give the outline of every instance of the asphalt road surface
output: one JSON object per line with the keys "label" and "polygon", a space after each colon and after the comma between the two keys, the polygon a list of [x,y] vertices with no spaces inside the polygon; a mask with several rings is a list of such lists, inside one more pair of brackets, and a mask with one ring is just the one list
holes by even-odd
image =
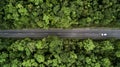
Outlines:
{"label": "asphalt road surface", "polygon": [[49,36],[57,36],[63,38],[73,38],[86,39],[90,38],[91,39],[112,39],[110,38],[120,39],[120,29],[112,29],[106,28],[108,29],[100,28],[81,28],[79,29],[51,29],[47,30],[39,29],[35,29],[29,30],[31,29],[27,30],[29,29],[19,30],[0,30],[0,38],[27,38],[25,37],[30,38],[41,38]]}

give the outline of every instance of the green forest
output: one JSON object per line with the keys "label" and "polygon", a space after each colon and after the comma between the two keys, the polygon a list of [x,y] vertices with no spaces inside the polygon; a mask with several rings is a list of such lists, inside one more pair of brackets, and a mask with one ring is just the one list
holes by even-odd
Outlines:
{"label": "green forest", "polygon": [[68,28],[92,27],[119,27],[120,25],[120,1],[118,0],[18,0],[20,1],[14,0],[2,0],[0,3],[0,23],[0,28],[3,29],[21,29],[28,28],[26,29],[33,28],[31,29],[38,28],[43,28],[45,29],[50,28]]}
{"label": "green forest", "polygon": [[[42,29],[57,28],[64,29],[94,27],[99,27],[116,28],[120,28],[120,0],[1,0],[0,3],[0,30],[19,29]],[[66,39],[60,38],[56,36],[50,36],[40,39],[34,39],[28,38],[20,39],[4,38],[0,38],[0,67],[120,67],[120,40],[118,39],[95,40],[89,39],[83,39],[85,40],[77,39]]]}

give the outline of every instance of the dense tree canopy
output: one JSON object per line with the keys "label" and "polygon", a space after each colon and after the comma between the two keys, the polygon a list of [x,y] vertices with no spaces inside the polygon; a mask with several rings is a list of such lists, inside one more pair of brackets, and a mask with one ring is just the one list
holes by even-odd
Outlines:
{"label": "dense tree canopy", "polygon": [[[120,67],[120,41],[118,40],[111,39],[107,40],[94,40],[88,39],[84,40],[76,39],[64,39],[56,37],[51,37],[51,36],[46,38],[40,39],[32,39],[28,38],[22,39],[6,39],[0,38],[0,67]],[[40,28],[44,29],[53,28],[70,28],[91,27],[120,27],[120,0],[1,0],[0,3],[0,29],[33,29]]]}
{"label": "dense tree canopy", "polygon": [[90,39],[83,40],[75,39],[63,39],[56,37],[48,37],[46,38],[33,40],[28,38],[15,40],[16,39],[1,39],[0,42],[0,65],[4,67],[23,67],[21,66],[28,67],[47,67],[45,66],[52,67],[50,66],[55,67],[118,67],[120,66],[119,61],[120,63],[120,41],[118,40],[110,40],[98,41],[94,41]]}
{"label": "dense tree canopy", "polygon": [[[0,28],[3,29],[13,29],[34,28],[67,28],[84,27],[101,26],[105,26],[118,27],[120,26],[120,1],[118,0],[18,0],[2,0],[0,3],[0,20]],[[114,23],[114,26],[113,25]]]}

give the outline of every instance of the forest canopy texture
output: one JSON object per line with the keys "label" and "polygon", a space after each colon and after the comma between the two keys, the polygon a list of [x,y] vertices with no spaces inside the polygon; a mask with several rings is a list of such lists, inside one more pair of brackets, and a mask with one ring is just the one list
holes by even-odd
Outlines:
{"label": "forest canopy texture", "polygon": [[67,28],[84,27],[91,27],[95,26],[100,27],[100,26],[109,27],[119,27],[120,25],[120,1],[118,0],[1,0],[0,3],[0,28],[3,29],[15,29],[32,28],[45,28],[43,29],[50,28]]}
{"label": "forest canopy texture", "polygon": [[[120,40],[111,39],[107,40],[97,40],[87,39],[83,40],[77,39],[64,39],[54,36],[48,36],[48,37],[40,39],[32,39],[28,38],[20,39],[10,39],[0,38],[0,67],[120,67]],[[68,29],[72,28],[91,27],[112,27],[112,28],[116,27],[120,28],[120,0],[1,0],[0,3],[0,28],[1,30],[10,29],[40,29],[59,28]]]}

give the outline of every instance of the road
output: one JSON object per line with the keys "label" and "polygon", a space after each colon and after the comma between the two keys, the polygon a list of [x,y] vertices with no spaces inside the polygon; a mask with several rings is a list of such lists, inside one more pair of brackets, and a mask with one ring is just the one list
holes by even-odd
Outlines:
{"label": "road", "polygon": [[78,29],[64,29],[66,30],[60,29],[51,29],[47,30],[39,29],[35,29],[29,30],[31,29],[27,30],[28,29],[20,30],[0,30],[0,38],[27,38],[25,37],[34,38],[41,38],[49,36],[57,36],[63,38],[73,38],[86,39],[90,38],[91,39],[112,39],[110,38],[120,39],[120,29],[112,29],[106,28],[108,29],[100,28],[82,28]]}

